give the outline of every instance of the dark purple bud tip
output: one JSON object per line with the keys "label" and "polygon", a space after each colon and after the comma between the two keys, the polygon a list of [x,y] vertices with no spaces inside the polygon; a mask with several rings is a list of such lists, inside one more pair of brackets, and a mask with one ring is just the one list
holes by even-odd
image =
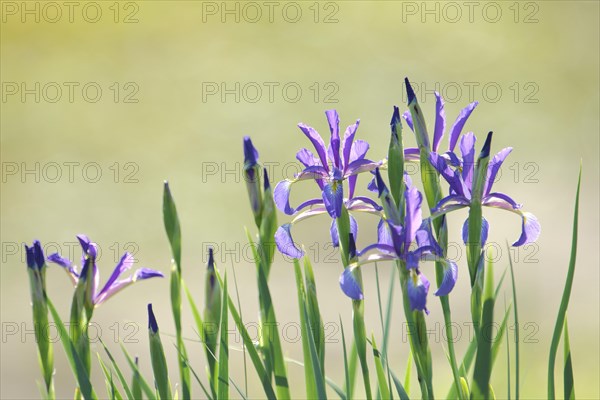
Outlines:
{"label": "dark purple bud tip", "polygon": [[394,109],[392,118],[390,123],[392,132],[393,136],[394,134],[395,139],[398,139],[397,126],[399,124],[401,124],[401,121],[399,109],[397,106],[394,106]]}
{"label": "dark purple bud tip", "polygon": [[35,264],[34,250],[33,247],[29,247],[26,245],[24,245],[26,250],[26,256],[27,266],[32,269],[36,267]]}
{"label": "dark purple bud tip", "polygon": [[405,79],[405,83],[408,99],[408,104],[412,103],[416,98],[414,91],[407,77]]}
{"label": "dark purple bud tip", "polygon": [[378,190],[378,194],[380,198],[381,197],[386,189],[387,189],[383,180],[380,173],[379,168],[376,168],[375,172],[376,178],[376,182]]}
{"label": "dark purple bud tip", "polygon": [[135,365],[138,366],[139,362],[139,358],[136,354],[135,359]]}
{"label": "dark purple bud tip", "polygon": [[244,159],[245,167],[251,167],[257,164],[258,158],[258,153],[256,149],[255,149],[249,136],[244,136]]}
{"label": "dark purple bud tip", "polygon": [[493,132],[490,131],[487,136],[481,152],[479,156],[480,159],[483,159],[489,157],[491,148],[491,144]]}
{"label": "dark purple bud tip", "polygon": [[214,270],[214,263],[213,248],[211,247],[209,247],[208,252],[209,250],[208,259],[208,266],[207,264],[208,270]]}
{"label": "dark purple bud tip", "polygon": [[350,233],[349,236],[349,259],[353,259],[356,258],[357,254],[356,253],[356,246],[355,239],[353,233]]}
{"label": "dark purple bud tip", "polygon": [[153,334],[158,332],[158,327],[157,322],[155,316],[153,312],[152,305],[150,302],[147,307],[148,308],[148,312],[149,324],[148,326],[150,330],[152,330]]}
{"label": "dark purple bud tip", "polygon": [[270,190],[270,183],[268,175],[267,170],[266,168],[263,168],[264,176],[264,183],[263,181],[264,187],[264,191],[267,191],[269,188]]}
{"label": "dark purple bud tip", "polygon": [[33,254],[35,263],[38,269],[41,269],[45,263],[45,259],[42,248],[41,244],[38,240],[34,240],[33,245]]}

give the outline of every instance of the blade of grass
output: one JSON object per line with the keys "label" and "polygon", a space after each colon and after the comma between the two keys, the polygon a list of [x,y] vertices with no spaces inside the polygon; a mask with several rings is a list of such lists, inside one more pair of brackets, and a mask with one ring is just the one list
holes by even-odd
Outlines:
{"label": "blade of grass", "polygon": [[520,348],[519,328],[518,309],[517,296],[513,264],[509,246],[507,241],[506,243],[509,260],[509,264],[511,275],[511,280],[513,299],[514,306],[513,311],[514,324],[515,328],[514,331],[515,353],[515,399],[519,400],[520,394]]}
{"label": "blade of grass", "polygon": [[[511,400],[511,367],[510,346],[510,341],[509,337],[508,330],[505,331],[506,335],[507,355],[507,400]],[[507,312],[506,303],[506,299],[505,302],[505,312]]]}
{"label": "blade of grass", "polygon": [[[200,386],[205,395],[208,400],[212,400],[212,398],[204,385],[197,374],[186,356],[181,353],[179,353],[189,365],[190,370],[194,378]],[[176,351],[180,352],[180,350],[175,344]]]}
{"label": "blade of grass", "polygon": [[78,383],[81,393],[85,399],[96,399],[97,397],[93,390],[87,371],[87,369],[79,356],[66,328],[52,302],[47,297],[47,304],[57,328],[72,371]]}
{"label": "blade of grass", "polygon": [[350,377],[347,353],[345,335],[342,320],[340,314],[339,320],[342,338],[343,354],[344,365],[345,383],[345,395],[347,399],[352,399],[352,390]]}
{"label": "blade of grass", "polygon": [[[247,361],[246,348],[245,343],[242,342],[243,361],[244,369],[244,383],[245,393],[248,393],[248,384],[247,365]],[[243,317],[240,299],[235,268],[232,260],[232,264],[231,266],[234,278],[234,284],[236,295],[237,305],[240,314],[240,318],[243,319]]]}
{"label": "blade of grass", "polygon": [[[270,399],[277,398],[273,389],[270,378],[267,373],[259,355],[254,345],[250,336],[247,331],[241,318],[231,297],[227,295],[227,301],[230,315],[234,321],[248,352],[248,354],[251,360],[265,392],[265,396]],[[217,276],[221,284],[222,280],[217,271]]]}
{"label": "blade of grass", "polygon": [[[392,371],[391,375],[396,389],[400,399],[403,400],[409,400],[409,397],[406,390],[405,389],[402,385],[400,381],[397,377]],[[409,365],[412,365],[412,360],[409,359],[410,363]]]}
{"label": "blade of grass", "polygon": [[122,343],[121,345],[121,349],[126,358],[127,361],[134,374],[140,377],[138,381],[142,390],[149,400],[156,400],[156,395],[154,391],[150,386],[143,376],[140,372],[138,366],[131,357]]}
{"label": "blade of grass", "polygon": [[488,399],[490,396],[490,379],[492,367],[492,351],[491,347],[492,341],[491,332],[493,327],[494,315],[494,283],[493,264],[490,260],[486,268],[485,275],[485,283],[483,297],[483,304],[480,328],[477,337],[477,350],[471,394],[473,399]]}
{"label": "blade of grass", "polygon": [[405,373],[404,382],[404,387],[406,391],[406,393],[410,393],[411,383],[412,367],[413,363],[412,356],[412,352],[409,347],[409,352],[407,360],[407,364]]}
{"label": "blade of grass", "polygon": [[172,399],[172,394],[168,371],[168,367],[157,323],[152,309],[152,305],[148,303],[149,327],[148,331],[149,335],[149,343],[151,360],[155,383],[161,400]]}
{"label": "blade of grass", "polygon": [[[384,319],[381,298],[381,294],[379,276],[377,263],[375,263],[376,281],[380,320],[383,338],[382,339],[382,348],[381,353],[382,363],[385,363],[387,372],[388,390],[391,396],[392,392],[392,388],[391,386],[392,382],[387,355],[387,349],[389,341],[389,327],[391,319],[391,314],[393,302],[393,291],[395,280],[395,268],[391,268],[391,274],[389,287],[386,307],[385,320]],[[378,392],[378,397],[381,395]]]}
{"label": "blade of grass", "polygon": [[259,300],[261,311],[262,334],[261,339],[267,351],[267,357],[271,359],[275,381],[275,388],[279,398],[284,399],[290,399],[290,394],[286,368],[278,329],[273,329],[278,325],[272,300],[265,273],[266,268],[260,267],[260,258],[255,245],[247,229],[246,230],[247,237],[257,265]]}
{"label": "blade of grass", "polygon": [[567,320],[565,315],[564,330],[564,340],[563,338],[564,347],[564,398],[570,400],[575,399],[574,382],[574,377],[572,363],[572,358],[571,354]]}
{"label": "blade of grass", "polygon": [[102,340],[100,342],[104,349],[121,384],[123,388],[128,399],[135,399],[135,397],[119,367],[112,355]]}
{"label": "blade of grass", "polygon": [[567,276],[559,310],[556,323],[553,334],[550,350],[548,369],[548,398],[553,400],[555,397],[554,372],[556,356],[561,335],[563,328],[571,292],[576,263],[578,232],[579,196],[580,192],[582,168],[580,167],[576,195],[572,236],[571,247],[571,252]]}
{"label": "blade of grass", "polygon": [[[227,302],[222,302],[220,339],[219,352],[219,373],[217,391],[219,399],[227,400],[229,397],[229,358],[228,335],[228,307]],[[223,294],[223,298],[228,298],[227,277],[226,272],[224,276]]]}
{"label": "blade of grass", "polygon": [[315,339],[315,344],[319,358],[321,372],[324,374],[325,346],[325,335],[323,322],[321,317],[317,295],[316,281],[315,280],[312,266],[309,258],[305,255],[304,260],[305,288],[306,306],[309,319],[307,322],[310,327]]}
{"label": "blade of grass", "polygon": [[305,288],[303,284],[302,274],[298,260],[294,258],[294,268],[296,280],[298,303],[300,316],[305,375],[307,395],[308,398],[317,398],[322,399],[326,398],[326,394],[325,381],[320,366],[320,359],[316,349],[315,341],[309,321],[309,317],[307,309],[307,301]]}
{"label": "blade of grass", "polygon": [[[136,368],[132,375],[131,391],[132,395],[132,399],[136,400],[137,399],[142,399],[142,387],[140,381],[140,373],[138,368]],[[138,366],[138,362],[139,360],[137,356],[136,355],[135,362],[136,367]]]}
{"label": "blade of grass", "polygon": [[374,336],[372,333],[371,339],[371,343],[375,364],[378,381],[379,388],[379,392],[382,399],[390,399],[390,393],[389,388],[384,369],[382,364],[381,355],[377,347]]}
{"label": "blade of grass", "polygon": [[107,391],[111,399],[121,400],[124,399],[116,387],[113,378],[112,371],[109,371],[107,367],[103,361],[99,353],[97,353],[98,360],[102,370],[105,377],[105,382],[107,385]]}

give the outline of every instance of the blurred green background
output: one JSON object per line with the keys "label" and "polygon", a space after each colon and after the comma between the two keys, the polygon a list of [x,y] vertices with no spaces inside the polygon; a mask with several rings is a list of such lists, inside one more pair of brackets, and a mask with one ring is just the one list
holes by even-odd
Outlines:
{"label": "blurred green background", "polygon": [[[79,260],[75,234],[86,233],[101,246],[100,273],[106,280],[122,251],[134,251],[138,264],[168,272],[170,253],[161,216],[162,181],[169,179],[183,224],[184,277],[201,303],[206,246],[213,242],[221,270],[235,265],[245,320],[256,330],[258,293],[242,226],[254,227],[241,175],[242,135],[251,135],[263,162],[270,162],[273,181],[295,173],[294,152],[309,144],[295,125],[304,121],[328,137],[324,109],[338,108],[343,128],[361,118],[358,137],[371,142],[370,159],[380,159],[386,154],[392,105],[405,105],[403,77],[410,76],[431,126],[434,116],[434,89],[446,97],[447,130],[462,107],[474,99],[481,102],[465,128],[481,136],[491,129],[495,132],[493,149],[514,146],[496,188],[511,195],[539,218],[543,231],[537,245],[515,251],[522,355],[522,397],[544,397],[549,343],[568,263],[575,185],[580,161],[584,162],[579,254],[569,316],[577,395],[581,398],[599,398],[599,190],[599,3],[595,1],[491,2],[464,3],[380,1],[262,3],[177,1],[61,3],[3,1],[2,5],[1,46],[2,115],[1,122],[2,187],[1,194],[1,398],[37,398],[35,381],[39,380],[22,243],[40,239],[49,253],[58,250]],[[168,291],[168,279],[144,282],[126,290],[97,310],[94,319],[97,334],[118,354],[117,340],[125,341],[150,377],[145,304],[153,301],[170,360],[175,362]],[[320,217],[297,226],[294,239],[305,244],[315,264],[319,294],[328,336],[326,374],[339,383],[343,382],[341,338],[337,322],[340,315],[350,331],[350,308],[337,283],[340,266],[328,243],[329,220]],[[291,264],[278,255],[270,279],[287,355],[301,359]],[[445,357],[440,303],[431,295],[429,319],[437,396],[444,396],[452,377]],[[462,274],[452,299],[454,317],[460,328],[456,349],[461,355],[469,342],[469,291],[463,247],[454,246]],[[514,241],[520,233],[518,217],[492,211],[485,214],[492,226],[490,239],[498,252],[497,276],[509,265],[504,240]],[[391,338],[391,368],[403,375],[408,348],[400,305],[396,300]],[[67,318],[72,290],[65,274],[53,265],[48,272],[48,293]],[[365,271],[368,329],[380,335],[374,269]],[[69,398],[74,386],[61,346],[56,342],[57,394]],[[204,371],[204,360],[190,314],[185,312],[188,349],[198,371]],[[359,247],[374,241],[376,221],[369,216],[360,219]],[[505,353],[498,359],[493,384],[499,397],[506,396]],[[303,368],[289,364],[290,384],[295,397],[303,397]],[[243,386],[242,354],[232,350],[233,378]],[[451,241],[460,242],[460,228],[467,213],[451,215]],[[294,202],[317,194],[315,184],[295,185]],[[249,397],[259,396],[261,389],[250,371]],[[379,266],[386,288],[390,265]],[[230,343],[238,350],[242,343],[232,332]],[[367,178],[359,179],[360,192],[365,192]],[[178,380],[175,363],[171,364],[172,381]],[[98,364],[93,371],[101,384]]]}

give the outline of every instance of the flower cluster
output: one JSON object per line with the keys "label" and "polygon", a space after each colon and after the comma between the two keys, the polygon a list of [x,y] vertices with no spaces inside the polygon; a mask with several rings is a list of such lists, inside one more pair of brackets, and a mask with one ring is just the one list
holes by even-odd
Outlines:
{"label": "flower cluster", "polygon": [[[331,137],[327,147],[318,132],[310,126],[299,124],[299,128],[313,144],[316,155],[304,147],[295,156],[306,168],[293,178],[278,183],[274,191],[275,204],[283,213],[294,217],[291,221],[280,226],[275,235],[275,242],[280,252],[294,258],[301,258],[305,253],[294,241],[291,234],[291,226],[314,215],[327,214],[332,218],[330,233],[333,245],[337,247],[340,241],[337,222],[346,209],[349,213],[349,232],[353,249],[358,232],[358,225],[351,213],[359,210],[379,216],[378,241],[353,254],[357,259],[346,266],[340,280],[341,290],[355,301],[363,298],[362,289],[352,271],[367,263],[389,260],[399,261],[408,273],[406,288],[412,309],[426,311],[426,298],[431,284],[421,271],[420,264],[426,261],[435,261],[443,266],[444,275],[435,295],[444,297],[454,288],[458,273],[458,265],[444,258],[444,251],[437,242],[431,226],[432,220],[443,217],[448,213],[462,208],[482,206],[499,208],[519,214],[522,219],[522,234],[512,245],[519,246],[536,241],[540,233],[540,225],[533,214],[522,211],[522,207],[506,194],[492,191],[492,186],[502,163],[512,149],[504,148],[489,161],[492,134],[488,136],[479,157],[475,158],[476,136],[471,132],[462,135],[465,124],[478,103],[471,103],[460,112],[449,132],[448,150],[442,153],[439,148],[447,127],[443,98],[436,92],[436,113],[433,140],[430,144],[419,108],[415,115],[417,119],[412,121],[416,99],[407,80],[409,103],[414,108],[402,114],[404,121],[415,134],[419,146],[402,150],[402,161],[424,160],[448,183],[448,191],[430,211],[430,218],[422,218],[422,196],[405,173],[402,184],[403,191],[401,203],[397,203],[387,188],[380,173],[379,168],[390,168],[388,160],[372,161],[365,157],[370,145],[362,140],[354,140],[359,121],[349,126],[341,139],[339,128],[339,115],[334,109],[326,111]],[[304,201],[297,208],[291,207],[289,199],[292,185],[302,180],[315,180],[322,196]],[[355,195],[358,174],[369,172],[375,175],[367,189],[378,193],[379,203],[368,197]],[[393,137],[397,140],[402,128],[398,108],[395,106],[391,124]],[[490,224],[481,216],[481,245],[485,244]],[[468,219],[463,226],[462,235],[464,242],[468,242],[469,226]]]}

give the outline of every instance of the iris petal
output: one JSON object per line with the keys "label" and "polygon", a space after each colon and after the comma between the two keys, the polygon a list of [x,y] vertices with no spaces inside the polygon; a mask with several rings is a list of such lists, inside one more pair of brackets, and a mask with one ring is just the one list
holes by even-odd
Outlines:
{"label": "iris petal", "polygon": [[135,261],[134,257],[129,253],[125,253],[117,265],[103,288],[96,296],[100,296],[104,293],[110,291],[111,287],[120,276],[126,271],[132,267]]}
{"label": "iris petal", "polygon": [[461,138],[460,146],[460,150],[463,158],[462,165],[462,177],[466,187],[472,190],[472,183],[474,167],[475,157],[475,145],[476,139],[475,135],[471,131]]}
{"label": "iris petal", "polygon": [[414,127],[412,119],[412,117],[409,111],[407,110],[402,115],[410,129],[414,131]]}
{"label": "iris petal", "polygon": [[325,144],[322,138],[315,129],[302,123],[297,125],[311,142],[315,148],[320,160],[323,167],[327,168],[328,163],[327,162],[326,152],[327,152]]}
{"label": "iris petal", "polygon": [[[481,246],[484,246],[486,242],[488,237],[489,225],[488,221],[484,218],[482,218],[481,235]],[[470,220],[466,219],[464,223],[462,229],[462,235],[463,241],[466,245],[468,241],[468,230],[469,232],[468,221]]]}
{"label": "iris petal", "polygon": [[444,267],[444,275],[442,281],[437,290],[434,294],[437,296],[446,296],[451,292],[454,287],[458,277],[458,268],[457,264],[449,260]]}
{"label": "iris petal", "polygon": [[369,143],[365,141],[361,140],[355,140],[352,145],[352,147],[350,153],[349,163],[351,163],[357,160],[364,158],[370,147]]}
{"label": "iris petal", "polygon": [[305,254],[302,250],[296,246],[291,235],[290,228],[291,230],[291,224],[285,224],[280,226],[276,232],[274,237],[276,245],[278,249],[281,253],[294,258],[300,258]]}
{"label": "iris petal", "polygon": [[340,160],[340,147],[339,124],[339,118],[338,114],[336,110],[328,110],[325,112],[327,118],[331,135],[330,138],[330,145],[328,151],[330,158],[333,162],[334,166],[341,169]]}
{"label": "iris petal", "polygon": [[351,268],[346,268],[340,276],[339,280],[340,286],[345,295],[355,300],[362,300],[364,297],[360,286],[354,277]]}
{"label": "iris petal", "polygon": [[459,114],[450,131],[449,142],[449,150],[454,151],[456,144],[464,126],[467,120],[475,108],[478,104],[478,102],[473,102],[461,110]]}
{"label": "iris petal", "polygon": [[432,165],[449,184],[451,191],[462,196],[467,197],[467,194],[470,198],[470,192],[465,186],[463,182],[456,171],[452,171],[448,166],[445,159],[441,156],[436,153],[432,152],[429,155],[429,160]]}
{"label": "iris petal", "polygon": [[[332,220],[332,222],[330,228],[330,234],[332,241],[332,243],[334,247],[338,247],[339,245],[339,235],[338,233],[336,220]],[[353,216],[349,214],[350,220],[350,229],[353,236],[356,241],[357,238],[358,230],[358,226],[357,222]]]}
{"label": "iris petal", "polygon": [[406,232],[405,241],[405,250],[409,247],[411,242],[415,239],[416,232],[422,224],[422,209],[421,211],[422,195],[414,186],[408,186],[405,192],[406,210],[406,214],[404,222],[404,228]]}
{"label": "iris petal", "polygon": [[334,181],[325,185],[322,193],[325,206],[329,214],[333,218],[337,218],[341,216],[341,212],[343,203],[343,186],[342,182]]}
{"label": "iris petal", "polygon": [[435,92],[436,102],[436,116],[434,132],[432,151],[438,152],[439,144],[444,135],[445,125],[445,117],[444,102],[442,98],[438,92]]}
{"label": "iris petal", "polygon": [[[348,126],[344,134],[344,138],[343,142],[342,151],[344,159],[342,160],[344,161],[343,165],[344,169],[349,165],[351,161],[352,149],[354,145],[354,138],[360,122],[358,119],[355,124]],[[363,154],[364,157],[366,150]],[[368,151],[368,145],[367,148]]]}
{"label": "iris petal", "polygon": [[535,242],[539,237],[541,233],[541,226],[538,221],[536,217],[532,214],[528,212],[521,212],[522,220],[522,232],[520,238],[515,242],[511,245],[516,247],[524,245],[530,243]]}
{"label": "iris petal", "polygon": [[429,290],[430,284],[427,278],[421,273],[415,273],[413,272],[407,281],[407,292],[411,309],[414,310],[424,311],[427,313],[429,313],[426,307],[427,294]]}
{"label": "iris petal", "polygon": [[490,193],[493,184],[496,178],[498,172],[502,164],[508,155],[511,153],[512,150],[511,146],[503,149],[495,155],[489,163],[487,173],[484,191],[483,194],[485,196]]}

